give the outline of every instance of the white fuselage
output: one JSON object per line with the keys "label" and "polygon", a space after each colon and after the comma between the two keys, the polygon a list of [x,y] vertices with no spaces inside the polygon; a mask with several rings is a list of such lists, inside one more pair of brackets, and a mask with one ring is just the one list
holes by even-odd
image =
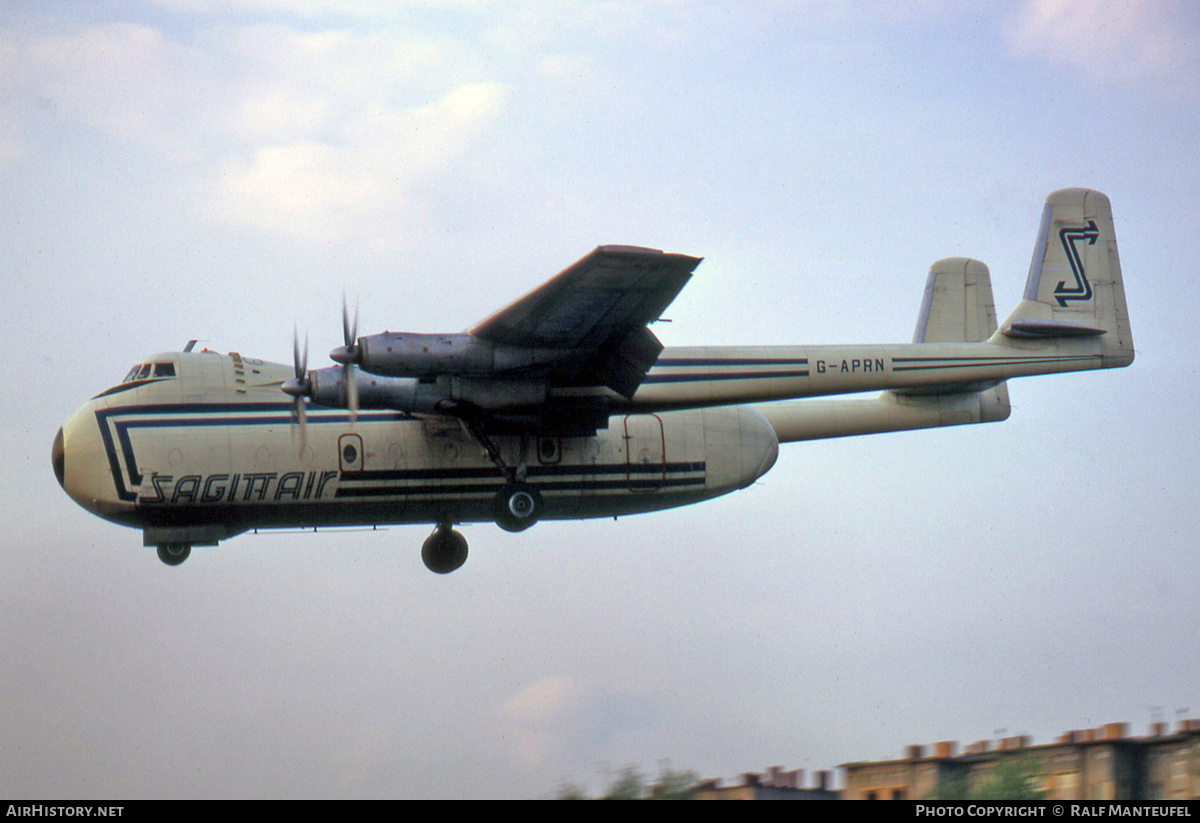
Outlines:
{"label": "white fuselage", "polygon": [[[362,411],[352,423],[347,410],[308,406],[303,444],[280,382],[291,376],[291,368],[231,354],[173,352],[158,355],[146,362],[172,364],[175,377],[121,383],[89,401],[64,424],[60,445],[63,488],[83,507],[110,520],[147,530],[147,543],[157,529],[185,529],[191,543],[213,542],[253,528],[491,521],[495,497],[507,479],[478,441],[453,418],[419,417],[388,411]],[[543,519],[613,516],[656,510],[702,501],[747,486],[773,466],[779,446],[772,426],[755,410],[730,406],[651,414],[618,415],[593,436],[565,437],[502,435],[492,437],[505,464],[543,496]]]}

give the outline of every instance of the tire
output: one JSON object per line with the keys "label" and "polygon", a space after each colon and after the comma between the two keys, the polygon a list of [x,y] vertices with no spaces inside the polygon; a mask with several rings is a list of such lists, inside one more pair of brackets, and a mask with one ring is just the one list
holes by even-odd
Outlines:
{"label": "tire", "polygon": [[189,557],[191,548],[190,544],[184,543],[167,543],[156,546],[159,559],[165,564],[169,566],[176,566],[181,564]]}
{"label": "tire", "polygon": [[497,495],[494,504],[494,515],[496,523],[503,529],[512,532],[519,532],[529,528],[537,522],[543,511],[542,497],[535,487],[522,483],[511,483],[504,486]]}
{"label": "tire", "polygon": [[468,545],[466,539],[458,532],[450,528],[439,528],[424,541],[422,548],[422,560],[429,570],[437,574],[448,574],[463,566],[468,555]]}

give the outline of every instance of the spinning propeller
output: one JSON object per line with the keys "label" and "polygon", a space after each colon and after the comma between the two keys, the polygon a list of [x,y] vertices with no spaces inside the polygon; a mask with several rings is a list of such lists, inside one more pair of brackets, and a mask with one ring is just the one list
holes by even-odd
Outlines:
{"label": "spinning propeller", "polygon": [[307,370],[308,340],[306,333],[303,355],[299,347],[298,332],[294,326],[293,341],[294,378],[283,383],[280,388],[293,398],[292,407],[293,420],[298,422],[300,431],[300,450],[302,454],[306,444],[306,418],[304,396],[311,396],[312,387]]}
{"label": "spinning propeller", "polygon": [[351,423],[355,421],[358,409],[358,399],[356,382],[353,370],[361,358],[361,349],[357,344],[358,306],[356,306],[353,324],[350,320],[344,293],[343,295],[342,316],[344,345],[335,349],[330,353],[330,357],[336,362],[342,364],[342,381],[345,386]]}
{"label": "spinning propeller", "polygon": [[356,422],[358,410],[358,396],[355,369],[361,357],[361,347],[357,345],[356,336],[358,318],[357,306],[352,323],[343,294],[342,320],[344,345],[331,352],[331,358],[341,365],[337,381],[333,381],[334,368],[322,369],[311,372],[307,371],[308,339],[306,335],[303,353],[300,348],[297,329],[293,333],[293,352],[294,378],[282,383],[281,389],[293,398],[292,407],[293,421],[299,424],[301,436],[301,450],[304,450],[306,429],[305,397],[326,406],[338,406],[344,401],[349,413],[350,423]]}

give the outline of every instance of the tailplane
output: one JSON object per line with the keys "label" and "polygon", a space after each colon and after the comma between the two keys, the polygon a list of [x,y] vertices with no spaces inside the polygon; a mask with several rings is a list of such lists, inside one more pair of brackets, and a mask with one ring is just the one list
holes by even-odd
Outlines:
{"label": "tailplane", "polygon": [[[1007,419],[1011,410],[1007,386],[1003,381],[990,380],[985,382],[957,383],[884,391],[872,399],[830,400],[817,399],[781,401],[754,406],[770,422],[780,443],[936,427],[1001,421]],[[998,328],[988,267],[980,261],[961,257],[938,260],[930,269],[914,335],[915,344],[974,343],[987,340]]]}
{"label": "tailplane", "polygon": [[1100,338],[1103,367],[1128,366],[1135,357],[1109,198],[1100,192],[1078,188],[1055,191],[1047,197],[1023,299],[989,342],[1025,348],[1075,338]]}
{"label": "tailplane", "polygon": [[[974,342],[985,341],[998,330],[989,268],[981,261],[969,258],[955,257],[936,261],[930,269],[913,340],[915,344]],[[981,419],[968,422],[987,422],[1006,419],[1010,410],[1008,391],[1004,382],[988,381],[885,391],[899,399],[936,396],[962,396],[950,402],[958,403],[962,400],[977,402],[982,412]]]}

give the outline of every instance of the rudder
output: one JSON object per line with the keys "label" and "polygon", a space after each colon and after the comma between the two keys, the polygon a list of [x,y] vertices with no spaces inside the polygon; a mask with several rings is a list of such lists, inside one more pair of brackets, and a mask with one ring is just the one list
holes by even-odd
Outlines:
{"label": "rudder", "polygon": [[1023,299],[993,337],[991,342],[1013,345],[1020,341],[1047,341],[1074,338],[1100,338],[1103,367],[1124,367],[1133,361],[1134,351],[1110,202],[1106,195],[1094,190],[1074,188],[1055,191],[1047,197]]}

